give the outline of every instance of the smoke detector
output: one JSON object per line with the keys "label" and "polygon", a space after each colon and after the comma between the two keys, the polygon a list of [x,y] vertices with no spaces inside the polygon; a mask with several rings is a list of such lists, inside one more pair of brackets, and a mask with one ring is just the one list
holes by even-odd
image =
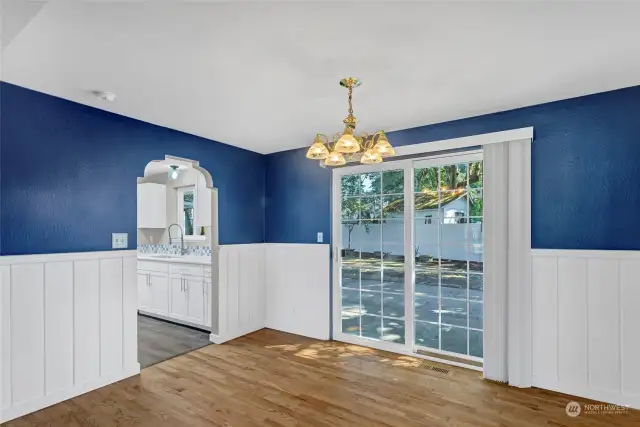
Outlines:
{"label": "smoke detector", "polygon": [[113,102],[116,98],[116,94],[110,92],[94,90],[92,93],[95,97],[103,101]]}

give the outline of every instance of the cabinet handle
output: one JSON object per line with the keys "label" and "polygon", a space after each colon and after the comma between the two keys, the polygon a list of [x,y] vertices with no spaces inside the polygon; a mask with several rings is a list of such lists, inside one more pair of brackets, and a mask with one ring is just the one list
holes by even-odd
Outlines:
{"label": "cabinet handle", "polygon": [[181,292],[184,292],[184,277],[181,277]]}
{"label": "cabinet handle", "polygon": [[150,273],[147,273],[147,285],[150,286],[151,284],[150,277]]}

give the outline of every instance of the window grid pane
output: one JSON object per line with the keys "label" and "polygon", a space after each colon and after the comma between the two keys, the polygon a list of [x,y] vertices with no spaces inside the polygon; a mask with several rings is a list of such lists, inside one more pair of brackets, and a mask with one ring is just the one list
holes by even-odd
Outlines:
{"label": "window grid pane", "polygon": [[[342,248],[346,248],[342,264],[343,332],[373,339],[404,343],[404,169],[399,170],[342,176],[341,187]],[[357,315],[357,323],[353,318]]]}
{"label": "window grid pane", "polygon": [[[416,201],[414,205],[414,238],[416,246],[414,252],[415,278],[414,318],[417,345],[478,357],[482,357],[482,344],[483,214],[482,161],[459,164],[454,164],[414,169],[414,188]],[[437,289],[431,290],[428,284],[437,278]],[[439,333],[435,334],[433,328],[424,324],[438,325]],[[431,313],[432,306],[437,306],[437,313]],[[430,225],[435,225],[433,230],[428,229]]]}

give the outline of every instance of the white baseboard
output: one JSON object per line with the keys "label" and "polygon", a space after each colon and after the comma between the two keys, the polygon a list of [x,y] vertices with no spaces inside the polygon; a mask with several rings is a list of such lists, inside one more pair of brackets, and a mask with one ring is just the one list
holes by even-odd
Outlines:
{"label": "white baseboard", "polygon": [[232,340],[251,333],[264,329],[265,328],[261,326],[254,328],[240,331],[236,331],[233,335],[223,335],[223,336],[215,334],[210,334],[210,341],[215,344],[221,344]]}
{"label": "white baseboard", "polygon": [[[623,406],[635,409],[640,409],[640,395],[623,394],[619,392],[602,389],[564,382],[556,381],[558,382],[544,382],[544,387],[536,385],[533,386],[561,393],[607,403]],[[533,378],[534,383],[539,382],[535,375]],[[571,399],[581,403],[579,397]]]}
{"label": "white baseboard", "polygon": [[63,390],[49,394],[37,399],[13,406],[3,411],[0,415],[0,424],[56,404],[63,401],[70,399],[94,390],[136,375],[140,374],[140,365],[136,364],[135,366],[121,372],[104,376],[72,388]]}

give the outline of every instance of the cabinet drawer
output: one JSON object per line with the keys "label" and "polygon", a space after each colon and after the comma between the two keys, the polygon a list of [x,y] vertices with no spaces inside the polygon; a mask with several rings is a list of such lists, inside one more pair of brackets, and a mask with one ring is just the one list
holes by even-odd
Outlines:
{"label": "cabinet drawer", "polygon": [[203,268],[201,265],[181,264],[171,264],[170,268],[170,272],[173,276],[175,274],[180,275],[203,276]]}
{"label": "cabinet drawer", "polygon": [[168,264],[163,262],[146,261],[142,261],[138,260],[137,263],[137,269],[139,270],[148,271],[168,273]]}

